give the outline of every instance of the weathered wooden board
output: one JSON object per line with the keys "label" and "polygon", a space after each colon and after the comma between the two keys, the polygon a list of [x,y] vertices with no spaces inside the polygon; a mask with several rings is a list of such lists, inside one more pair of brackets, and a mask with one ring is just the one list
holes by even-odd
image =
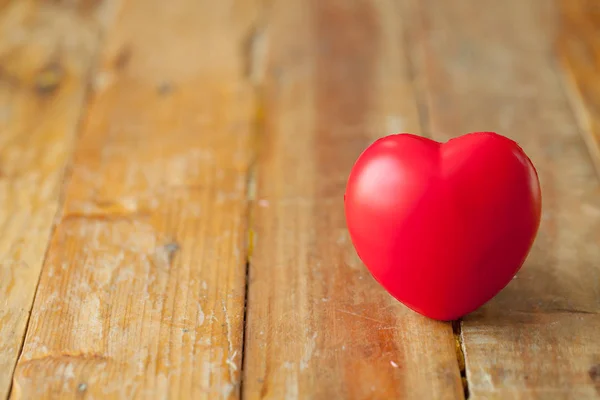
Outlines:
{"label": "weathered wooden board", "polygon": [[23,351],[16,369],[12,394],[16,398],[227,398],[235,398],[239,392],[246,274],[247,177],[252,151],[249,145],[253,124],[254,91],[245,76],[242,44],[252,25],[258,8],[251,2],[179,0],[169,2],[136,0],[124,2],[108,38],[93,84],[94,96],[84,122],[81,141],[76,148],[71,181],[67,185],[63,217],[51,239]]}
{"label": "weathered wooden board", "polygon": [[531,157],[538,170],[543,192],[543,220],[536,243],[524,267],[507,288],[478,312],[466,317],[462,325],[462,333],[466,355],[466,371],[472,398],[544,398],[596,398],[600,396],[600,266],[600,189],[580,130],[568,103],[554,59],[554,40],[558,19],[557,10],[553,2],[516,0],[501,2],[488,1],[478,2],[476,8],[471,1],[415,1],[411,1],[412,19],[420,22],[411,33],[412,53],[427,101],[428,122],[435,138],[442,140],[470,131],[493,130],[517,140]]}
{"label": "weathered wooden board", "polygon": [[110,17],[112,3],[108,2],[100,5],[87,5],[77,2],[62,4],[33,1],[14,1],[0,5],[0,398],[7,397],[14,368],[24,337],[27,323],[54,219],[59,207],[62,178],[75,140],[78,122],[85,102],[87,79],[100,43],[100,36]]}
{"label": "weathered wooden board", "polygon": [[451,324],[428,320],[405,308],[392,298],[373,280],[357,258],[347,235],[343,212],[343,198],[347,174],[358,155],[372,140],[389,133],[420,130],[417,109],[403,49],[403,19],[394,1],[354,1],[313,0],[305,2],[274,1],[268,12],[267,22],[254,39],[255,54],[264,57],[263,69],[255,74],[264,77],[261,93],[264,116],[261,123],[256,191],[252,212],[254,246],[250,264],[243,394],[246,399],[271,398],[382,398],[447,399],[461,398],[463,394]]}

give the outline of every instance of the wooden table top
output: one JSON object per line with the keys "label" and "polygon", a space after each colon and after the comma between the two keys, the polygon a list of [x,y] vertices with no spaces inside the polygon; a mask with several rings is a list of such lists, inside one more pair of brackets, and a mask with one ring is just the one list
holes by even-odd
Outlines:
{"label": "wooden table top", "polygon": [[[236,399],[600,399],[600,4],[593,0],[305,0],[136,0],[72,1],[0,0],[0,397],[31,399],[83,398]],[[454,323],[433,321],[408,310],[378,286],[356,256],[346,230],[342,199],[348,174],[359,153],[375,139],[391,133],[412,132],[442,141],[469,131],[493,130],[518,141],[538,168],[544,199],[541,229],[527,263],[506,289],[479,310]]]}

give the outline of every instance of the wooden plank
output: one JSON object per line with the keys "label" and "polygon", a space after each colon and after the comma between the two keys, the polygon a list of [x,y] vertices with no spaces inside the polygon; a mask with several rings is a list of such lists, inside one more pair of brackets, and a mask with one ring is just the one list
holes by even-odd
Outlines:
{"label": "wooden plank", "polygon": [[245,292],[247,208],[246,179],[252,154],[249,143],[253,119],[253,89],[244,75],[244,57],[240,49],[258,8],[250,2],[181,0],[169,1],[130,0],[124,3],[107,41],[100,68],[94,79],[95,94],[84,124],[82,138],[74,153],[73,176],[66,193],[64,216],[52,238],[36,298],[23,353],[16,368],[12,395],[16,398],[236,398],[239,390]]}
{"label": "wooden plank", "polygon": [[33,1],[15,1],[0,3],[0,399],[8,395],[12,375],[24,337],[27,323],[54,219],[59,207],[63,173],[71,156],[76,130],[85,101],[87,79],[100,43],[100,34],[110,19],[111,2],[87,5],[82,2],[56,3]]}
{"label": "wooden plank", "polygon": [[390,297],[370,276],[355,254],[348,237],[344,220],[343,197],[347,176],[353,163],[363,149],[378,136],[401,131],[419,131],[418,115],[403,51],[401,17],[394,1],[368,1],[344,2],[316,0],[305,2],[282,1],[273,2],[268,13],[268,23],[254,38],[256,53],[265,54],[265,71],[256,74],[265,76],[262,92],[264,116],[260,138],[256,196],[252,211],[254,246],[250,264],[243,394],[246,399],[271,398],[416,398],[456,399],[463,395],[451,325],[425,318],[409,310]]}
{"label": "wooden plank", "polygon": [[466,317],[462,325],[462,334],[466,356],[466,369],[470,392],[473,398],[499,399],[542,398],[578,399],[599,397],[600,343],[598,334],[600,325],[600,246],[600,192],[594,169],[561,85],[560,78],[553,62],[553,34],[556,30],[556,10],[552,2],[510,0],[502,3],[489,0],[474,3],[470,1],[447,2],[440,0],[422,2],[414,0],[412,19],[422,23],[412,34],[413,56],[428,102],[428,121],[436,139],[445,140],[468,131],[493,130],[517,140],[531,157],[538,170],[543,192],[543,212],[541,229],[533,249],[525,265],[508,287],[479,311]]}
{"label": "wooden plank", "polygon": [[600,8],[597,2],[586,0],[560,0],[561,10],[561,24],[557,44],[558,53],[564,69],[568,91],[575,112],[584,130],[584,134],[589,150],[598,172],[600,175],[600,81],[598,71],[600,67],[600,39],[598,35],[600,28]]}

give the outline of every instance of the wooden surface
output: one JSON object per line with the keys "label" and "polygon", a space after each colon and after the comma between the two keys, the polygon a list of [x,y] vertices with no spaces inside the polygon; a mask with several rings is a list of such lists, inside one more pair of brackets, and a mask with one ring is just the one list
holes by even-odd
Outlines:
{"label": "wooden surface", "polygon": [[[261,88],[263,116],[258,147],[258,164],[251,225],[255,237],[249,272],[248,303],[244,373],[244,397],[249,399],[310,398],[458,398],[462,393],[451,325],[430,320],[411,312],[389,296],[372,279],[355,254],[346,230],[342,202],[347,174],[359,153],[383,131],[401,129],[418,130],[418,114],[414,102],[404,98],[412,89],[403,52],[402,30],[394,1],[357,2],[338,8],[335,2],[312,1],[302,2],[274,1],[268,12],[272,22],[264,33],[269,39],[269,55],[265,63],[266,77]],[[295,35],[285,34],[291,29]]]}
{"label": "wooden surface", "polygon": [[27,398],[110,397],[209,398],[235,396],[239,391],[245,293],[246,259],[247,172],[251,157],[250,135],[253,119],[253,90],[243,77],[243,60],[237,47],[252,19],[253,7],[241,7],[232,11],[231,4],[182,0],[169,12],[153,13],[161,2],[140,1],[124,3],[111,28],[94,77],[94,96],[86,111],[65,195],[62,217],[50,241],[25,342],[14,377],[13,396]]}
{"label": "wooden surface", "polygon": [[[258,1],[156,0],[55,1],[4,0],[0,8],[0,396],[27,399],[59,398],[438,399],[600,399],[600,40],[600,9],[594,0],[523,1],[363,0]],[[428,320],[397,303],[377,285],[357,258],[347,235],[342,201],[346,177],[357,155],[375,139],[390,133],[415,132],[441,141],[474,130],[494,130],[518,141],[538,167],[544,199],[541,230],[526,264],[509,286],[481,309],[452,324]]]}
{"label": "wooden surface", "polygon": [[5,397],[8,393],[14,367],[20,351],[45,254],[61,198],[64,170],[71,158],[92,65],[110,8],[110,3],[94,10],[78,5],[71,6],[20,1],[0,5],[0,284],[0,397]]}

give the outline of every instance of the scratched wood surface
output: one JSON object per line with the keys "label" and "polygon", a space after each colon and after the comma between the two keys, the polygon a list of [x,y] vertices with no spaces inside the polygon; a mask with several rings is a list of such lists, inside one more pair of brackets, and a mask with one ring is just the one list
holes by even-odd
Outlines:
{"label": "scratched wood surface", "polygon": [[246,187],[248,167],[251,159],[249,141],[253,118],[252,108],[253,90],[244,77],[243,59],[237,47],[252,22],[255,9],[250,3],[233,7],[232,2],[177,0],[164,9],[161,1],[138,0],[123,3],[110,30],[93,81],[93,95],[85,117],[66,189],[62,217],[51,239],[37,293],[23,350],[15,372],[12,393],[15,398],[216,398],[236,397],[239,390],[245,292]]}
{"label": "scratched wood surface", "polygon": [[[18,399],[68,398],[431,399],[591,399],[600,398],[600,227],[599,53],[600,9],[594,0],[459,1],[422,0],[280,0],[68,1],[0,0],[0,396]],[[542,227],[526,266],[503,292],[481,309],[453,324],[433,321],[412,312],[388,296],[371,278],[353,251],[345,227],[342,202],[346,176],[357,156],[373,139],[403,130],[442,140],[474,130],[493,130],[518,140],[538,168],[544,197]]]}
{"label": "scratched wood surface", "polygon": [[53,222],[59,206],[63,171],[71,158],[79,120],[84,103],[87,80],[94,56],[99,46],[99,36],[102,32],[110,9],[105,6],[91,9],[79,4],[63,5],[29,1],[22,1],[2,5],[0,19],[0,398],[8,394],[12,374],[20,350]]}

